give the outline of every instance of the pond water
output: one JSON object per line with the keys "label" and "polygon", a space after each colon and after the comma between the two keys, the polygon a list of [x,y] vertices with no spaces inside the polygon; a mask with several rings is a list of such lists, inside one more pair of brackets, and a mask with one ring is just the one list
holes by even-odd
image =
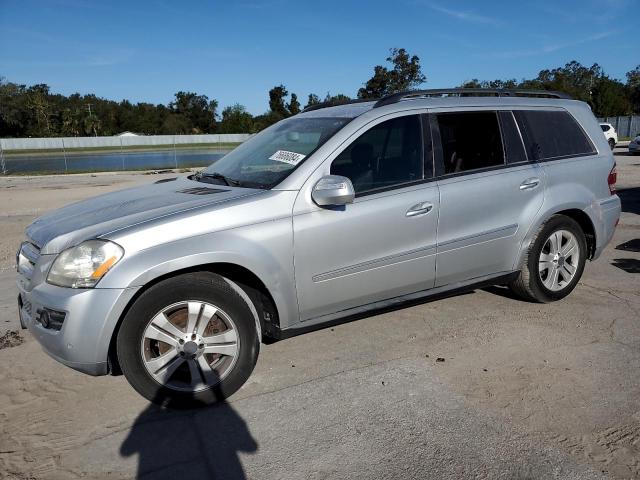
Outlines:
{"label": "pond water", "polygon": [[7,174],[51,173],[70,173],[92,171],[106,171],[179,168],[208,166],[226,154],[229,150],[211,149],[179,149],[175,150],[143,152],[99,152],[67,153],[57,152],[46,154],[25,155],[5,154],[4,161]]}

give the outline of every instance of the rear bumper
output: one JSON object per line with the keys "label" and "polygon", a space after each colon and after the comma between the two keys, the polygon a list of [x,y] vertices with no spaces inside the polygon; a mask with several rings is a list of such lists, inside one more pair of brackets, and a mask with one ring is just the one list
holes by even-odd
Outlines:
{"label": "rear bumper", "polygon": [[640,153],[640,144],[630,143],[628,147],[630,153]]}
{"label": "rear bumper", "polygon": [[603,250],[610,242],[615,232],[615,229],[619,220],[621,212],[621,203],[620,199],[616,194],[606,199],[599,201],[599,207],[598,212],[599,220],[596,225],[596,247],[593,258],[595,260],[601,255]]}
{"label": "rear bumper", "polygon": [[[76,289],[64,288],[42,283],[29,290],[25,289],[23,282],[18,281],[18,288],[21,302],[20,315],[21,322],[33,335],[48,355],[63,364],[81,372],[93,375],[104,375],[108,373],[108,351],[113,332],[121,315],[138,288],[120,289]],[[45,328],[38,320],[38,311],[45,307],[54,310],[67,313],[60,330]]]}

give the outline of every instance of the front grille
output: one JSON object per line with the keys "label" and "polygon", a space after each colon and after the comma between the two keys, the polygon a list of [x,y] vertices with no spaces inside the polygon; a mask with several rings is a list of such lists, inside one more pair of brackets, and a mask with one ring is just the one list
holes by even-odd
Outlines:
{"label": "front grille", "polygon": [[17,270],[28,279],[32,278],[36,263],[40,257],[40,249],[32,243],[27,242],[23,242],[17,256]]}

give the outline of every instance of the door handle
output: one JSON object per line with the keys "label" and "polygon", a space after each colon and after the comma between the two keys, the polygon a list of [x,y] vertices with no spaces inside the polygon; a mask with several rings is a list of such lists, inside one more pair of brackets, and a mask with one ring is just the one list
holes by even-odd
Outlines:
{"label": "door handle", "polygon": [[407,212],[405,216],[410,217],[422,215],[429,213],[433,209],[433,205],[429,202],[422,202],[412,206]]}
{"label": "door handle", "polygon": [[536,188],[540,183],[540,179],[536,177],[532,177],[525,180],[520,184],[519,189],[524,191],[525,190],[530,190]]}

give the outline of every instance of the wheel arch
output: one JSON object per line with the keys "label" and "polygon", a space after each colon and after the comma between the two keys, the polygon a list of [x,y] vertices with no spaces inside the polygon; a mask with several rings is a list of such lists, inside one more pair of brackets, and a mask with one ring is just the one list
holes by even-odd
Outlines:
{"label": "wheel arch", "polygon": [[121,373],[116,351],[116,340],[123,320],[132,306],[143,293],[153,286],[169,278],[184,274],[200,272],[208,272],[218,274],[230,283],[231,287],[235,289],[240,288],[242,296],[246,295],[253,305],[253,312],[260,327],[258,334],[260,339],[267,343],[278,338],[280,330],[280,319],[277,306],[272,294],[264,282],[253,272],[247,268],[238,264],[223,262],[216,262],[190,266],[160,275],[152,279],[139,289],[129,301],[119,317],[111,336],[108,351],[108,363],[109,371],[113,376]]}
{"label": "wheel arch", "polygon": [[596,249],[596,233],[594,223],[587,213],[582,210],[575,208],[557,211],[554,215],[563,215],[571,218],[579,224],[585,235],[588,253],[587,258],[592,260]]}
{"label": "wheel arch", "polygon": [[572,219],[578,223],[585,234],[588,252],[587,258],[592,259],[595,255],[597,243],[595,224],[588,212],[582,209],[577,205],[565,205],[546,212],[538,218],[538,221],[533,224],[527,233],[522,243],[518,257],[514,265],[514,270],[519,270],[526,255],[528,249],[534,236],[541,226],[545,223],[552,217],[556,215],[563,215]]}

